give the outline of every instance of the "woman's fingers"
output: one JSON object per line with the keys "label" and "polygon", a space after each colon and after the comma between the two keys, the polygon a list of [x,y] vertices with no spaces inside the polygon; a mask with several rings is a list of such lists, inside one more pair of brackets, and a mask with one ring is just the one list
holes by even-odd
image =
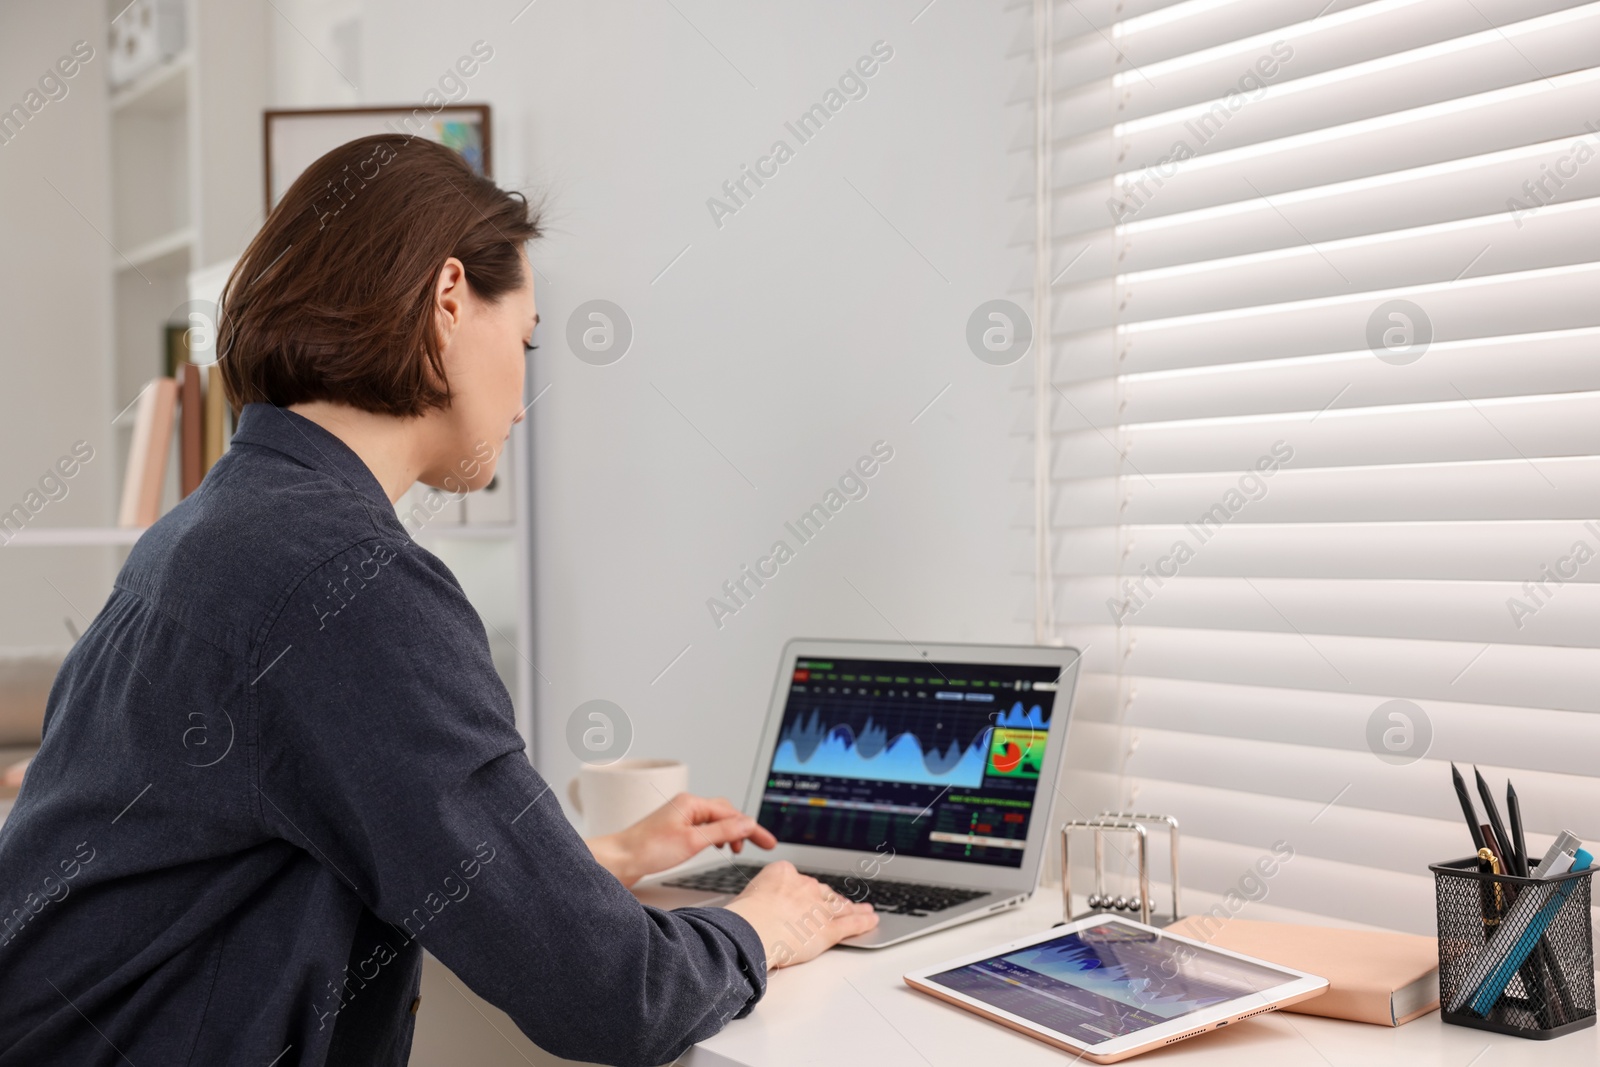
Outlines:
{"label": "woman's fingers", "polygon": [[747,838],[754,844],[765,849],[770,849],[776,846],[777,840],[771,831],[762,826],[755,820],[747,816],[739,816],[741,838]]}
{"label": "woman's fingers", "polygon": [[707,798],[692,794],[684,793],[674,797],[670,803],[671,809],[683,816],[690,825],[699,825],[740,815],[740,811],[724,798]]}
{"label": "woman's fingers", "polygon": [[750,833],[754,825],[753,821],[741,815],[734,816],[702,824],[696,827],[689,828],[687,832],[699,840],[718,845],[729,843],[742,842]]}
{"label": "woman's fingers", "polygon": [[735,845],[735,851],[739,851],[747,838],[758,846],[767,849],[773,848],[777,842],[773,834],[750,817],[735,813],[730,816],[689,828],[688,832],[695,835],[698,839],[716,845],[731,843]]}
{"label": "woman's fingers", "polygon": [[730,843],[733,853],[741,853],[746,839],[764,849],[774,848],[777,843],[776,837],[754,819],[743,814],[725,798],[707,798],[686,794],[674,798],[673,807],[688,819],[683,831],[694,836],[693,840],[719,847]]}
{"label": "woman's fingers", "polygon": [[878,924],[878,915],[869,903],[851,904],[848,910],[835,917],[833,921],[842,927],[841,939],[859,934],[875,928]]}

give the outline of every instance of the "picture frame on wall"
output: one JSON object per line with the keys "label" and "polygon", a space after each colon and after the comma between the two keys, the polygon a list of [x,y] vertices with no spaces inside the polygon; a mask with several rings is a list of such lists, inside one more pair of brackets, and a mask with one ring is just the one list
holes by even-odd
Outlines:
{"label": "picture frame on wall", "polygon": [[426,105],[303,109],[270,109],[263,112],[265,179],[263,187],[268,215],[296,178],[315,160],[331,149],[356,138],[383,133],[425,137],[459,151],[476,173],[492,178],[491,109],[487,104],[431,106]]}

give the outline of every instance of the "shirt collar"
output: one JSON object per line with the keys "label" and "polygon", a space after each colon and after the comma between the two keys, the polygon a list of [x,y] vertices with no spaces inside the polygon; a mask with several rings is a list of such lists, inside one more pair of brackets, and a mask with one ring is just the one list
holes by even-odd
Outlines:
{"label": "shirt collar", "polygon": [[358,455],[336,436],[313,421],[290,410],[267,403],[248,403],[242,408],[232,442],[261,446],[282,453],[310,468],[331,476],[362,496],[380,504],[392,514],[394,507],[375,476]]}

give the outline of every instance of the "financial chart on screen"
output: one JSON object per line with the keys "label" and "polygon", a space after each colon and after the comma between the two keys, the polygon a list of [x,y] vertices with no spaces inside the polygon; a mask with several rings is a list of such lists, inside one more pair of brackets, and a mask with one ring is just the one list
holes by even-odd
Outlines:
{"label": "financial chart on screen", "polygon": [[910,855],[1019,868],[1035,803],[1048,807],[1048,797],[1035,797],[1045,757],[1056,758],[1050,729],[1061,678],[1058,668],[1046,666],[804,658],[797,661],[757,820],[783,842]]}

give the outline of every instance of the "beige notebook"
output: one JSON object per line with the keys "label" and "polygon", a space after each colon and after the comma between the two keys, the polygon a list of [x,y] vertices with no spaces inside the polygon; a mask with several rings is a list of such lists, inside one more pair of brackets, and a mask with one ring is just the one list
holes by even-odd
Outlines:
{"label": "beige notebook", "polygon": [[1284,1008],[1288,1011],[1393,1026],[1408,1022],[1439,1007],[1437,939],[1391,932],[1340,929],[1196,915],[1167,926],[1172,933],[1324,977],[1331,983],[1324,995]]}
{"label": "beige notebook", "polygon": [[224,386],[216,363],[206,366],[203,429],[203,451],[202,474],[208,471],[222,455],[226,445],[225,426],[227,415],[227,405]]}
{"label": "beige notebook", "polygon": [[170,451],[177,398],[177,382],[174,378],[161,377],[151,381],[140,395],[129,451],[118,522],[121,527],[147,527],[160,517],[161,495]]}

